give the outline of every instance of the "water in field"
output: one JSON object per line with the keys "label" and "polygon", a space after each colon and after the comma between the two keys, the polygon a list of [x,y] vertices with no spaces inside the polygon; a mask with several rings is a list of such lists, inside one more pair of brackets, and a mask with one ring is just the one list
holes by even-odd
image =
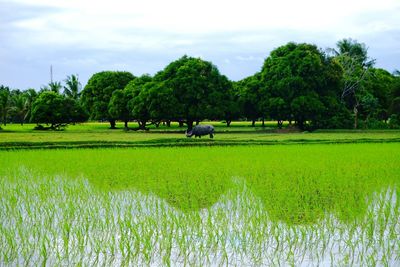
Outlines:
{"label": "water in field", "polygon": [[[203,168],[198,176],[180,160],[195,151],[208,157],[216,150],[198,149],[175,150],[183,155],[174,154],[169,150],[150,150],[143,153],[139,150],[84,150],[85,165],[79,165],[78,153],[74,151],[22,151],[5,154],[9,164],[24,163],[24,167],[13,169],[3,164],[0,182],[0,266],[28,265],[68,266],[83,265],[149,265],[153,266],[176,265],[211,266],[228,265],[236,266],[251,265],[262,266],[281,265],[310,266],[377,265],[399,266],[400,262],[400,203],[398,146],[358,145],[341,147],[331,146],[255,148],[232,148],[217,152],[230,157],[228,162],[215,159],[215,165],[209,165],[211,172]],[[120,174],[114,177],[112,187],[104,183],[110,174],[99,166],[96,172],[85,172],[82,166],[90,170],[93,158],[108,168],[116,156],[123,164],[146,162],[157,168],[156,172],[144,167],[134,173],[130,187]],[[41,160],[50,162],[45,171],[28,163]],[[324,154],[318,163],[309,163],[301,149],[306,149],[309,160]],[[287,167],[289,161],[302,162],[303,169]],[[284,157],[278,160],[270,158],[271,153],[278,153]],[[70,162],[69,169],[62,169],[62,161]],[[163,165],[158,165],[157,157],[163,158]],[[167,169],[174,174],[175,180],[168,176]],[[257,157],[248,156],[251,150]],[[278,165],[286,167],[277,171]],[[112,170],[118,173],[118,165]],[[141,181],[146,174],[150,178]]]}

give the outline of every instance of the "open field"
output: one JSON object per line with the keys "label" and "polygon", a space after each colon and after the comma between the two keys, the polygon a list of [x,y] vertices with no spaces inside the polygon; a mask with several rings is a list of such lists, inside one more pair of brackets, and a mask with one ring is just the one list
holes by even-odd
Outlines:
{"label": "open field", "polygon": [[253,146],[176,147],[140,148],[0,151],[0,265],[171,265],[326,265],[377,265],[398,266],[400,262],[400,143],[336,144]]}
{"label": "open field", "polygon": [[400,142],[400,130],[371,131],[319,131],[310,133],[278,131],[274,122],[267,122],[267,127],[263,128],[259,122],[255,128],[251,127],[249,122],[233,122],[231,127],[227,127],[223,124],[219,122],[214,122],[216,134],[214,140],[204,137],[202,139],[186,138],[184,134],[185,128],[179,128],[175,123],[169,128],[161,125],[160,128],[151,128],[149,132],[137,131],[130,131],[126,132],[122,130],[122,124],[117,125],[120,129],[112,130],[108,129],[109,125],[106,123],[87,123],[79,125],[70,125],[65,131],[32,131],[34,125],[6,125],[0,133],[0,149],[25,148],[45,148],[94,147],[117,147],[164,146],[223,145],[255,145],[315,143],[392,142]]}

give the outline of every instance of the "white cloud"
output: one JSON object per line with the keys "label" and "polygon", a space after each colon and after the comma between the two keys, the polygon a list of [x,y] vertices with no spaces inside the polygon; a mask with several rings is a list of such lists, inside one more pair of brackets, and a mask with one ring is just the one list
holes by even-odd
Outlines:
{"label": "white cloud", "polygon": [[[380,53],[389,59],[388,51],[400,47],[400,39],[388,38],[385,33],[398,33],[400,28],[400,0],[365,1],[361,0],[338,0],[334,1],[312,0],[249,0],[245,1],[225,0],[112,0],[34,0],[0,0],[0,6],[9,6],[4,15],[0,9],[0,53],[7,51],[7,62],[1,58],[0,69],[7,71],[11,64],[29,64],[40,59],[43,66],[60,59],[66,74],[81,72],[94,72],[102,68],[126,67],[128,70],[153,73],[175,58],[184,54],[204,56],[208,60],[220,63],[221,72],[225,72],[230,78],[237,79],[249,75],[260,68],[263,60],[272,49],[289,41],[312,42],[322,47],[333,46],[337,40],[347,37],[355,38],[371,47],[377,47],[373,52],[378,61]],[[16,16],[10,20],[4,16]],[[378,40],[384,35],[383,41]]]}
{"label": "white cloud", "polygon": [[[123,0],[105,1],[90,1],[72,0],[68,1],[42,0],[33,1],[20,0],[21,3],[51,6],[59,8],[63,11],[20,22],[17,26],[39,32],[40,35],[48,35],[60,31],[67,37],[86,42],[91,38],[112,39],[122,39],[133,41],[131,36],[124,34],[131,29],[138,29],[144,31],[158,32],[162,35],[167,34],[206,34],[222,32],[281,30],[295,30],[315,32],[335,32],[340,31],[346,34],[356,34],[372,30],[399,28],[400,24],[397,18],[383,18],[378,22],[371,22],[375,26],[366,28],[365,25],[354,25],[354,20],[366,13],[379,12],[399,11],[399,1],[392,0],[370,1],[355,0],[351,1],[347,0],[330,1],[312,0],[295,1],[285,0],[278,1],[262,0],[237,1],[221,0],[204,0],[200,1],[186,0],[180,0],[158,1],[154,0],[142,1],[127,1]],[[74,32],[78,33],[71,36]]]}

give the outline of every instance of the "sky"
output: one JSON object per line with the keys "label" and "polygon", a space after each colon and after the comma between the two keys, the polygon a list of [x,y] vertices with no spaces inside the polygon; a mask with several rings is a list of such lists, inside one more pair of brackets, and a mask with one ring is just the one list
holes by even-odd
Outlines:
{"label": "sky", "polygon": [[233,80],[239,80],[251,75],[260,70],[264,61],[272,50],[291,41],[299,43],[305,42],[314,44],[323,49],[335,46],[336,42],[344,38],[351,38],[367,45],[370,57],[376,59],[376,67],[383,68],[391,72],[400,68],[400,0],[329,0],[248,0],[244,1],[228,0],[114,0],[110,1],[96,0],[0,0],[0,84],[24,90],[30,88],[39,89],[50,82],[50,65],[53,70],[53,80],[63,82],[69,74],[77,74],[83,86],[94,73],[106,70],[128,71],[137,76],[147,73],[152,75],[161,70],[168,64],[184,55],[199,57],[216,65],[222,74]]}

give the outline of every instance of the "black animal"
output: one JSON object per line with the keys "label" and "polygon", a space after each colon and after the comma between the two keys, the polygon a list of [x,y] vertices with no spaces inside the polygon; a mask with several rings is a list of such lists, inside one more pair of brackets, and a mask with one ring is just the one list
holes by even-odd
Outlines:
{"label": "black animal", "polygon": [[214,135],[214,127],[211,125],[196,125],[193,129],[189,131],[187,129],[186,134],[186,136],[189,137],[195,136],[195,138],[197,137],[201,138],[201,136],[205,135],[209,135],[212,139]]}

